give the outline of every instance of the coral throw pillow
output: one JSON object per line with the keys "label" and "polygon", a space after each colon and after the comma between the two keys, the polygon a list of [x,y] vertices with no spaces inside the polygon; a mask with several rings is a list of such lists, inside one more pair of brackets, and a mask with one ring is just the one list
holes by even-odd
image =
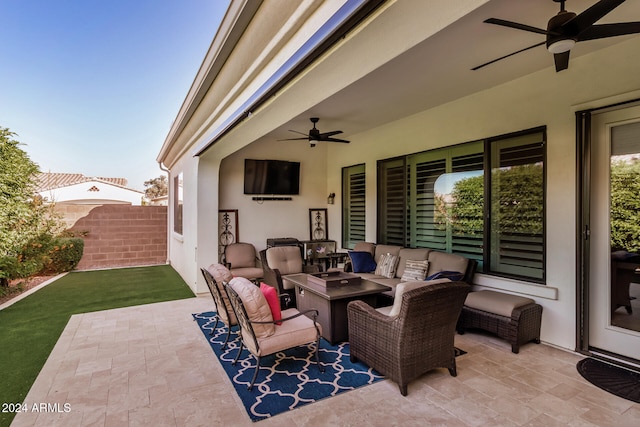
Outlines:
{"label": "coral throw pillow", "polygon": [[[274,321],[278,321],[282,319],[280,304],[276,289],[273,287],[261,281],[260,289],[265,297],[270,308]],[[278,325],[282,324],[282,322],[277,322]]]}

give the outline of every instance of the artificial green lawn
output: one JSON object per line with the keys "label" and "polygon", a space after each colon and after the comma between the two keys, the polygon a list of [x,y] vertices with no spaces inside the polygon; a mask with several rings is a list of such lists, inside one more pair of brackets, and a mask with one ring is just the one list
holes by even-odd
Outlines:
{"label": "artificial green lawn", "polygon": [[[194,297],[191,290],[171,266],[158,266],[70,273],[0,312],[0,403],[19,403],[23,401],[70,318],[74,314]],[[8,426],[16,414],[5,412],[0,412],[0,426]]]}

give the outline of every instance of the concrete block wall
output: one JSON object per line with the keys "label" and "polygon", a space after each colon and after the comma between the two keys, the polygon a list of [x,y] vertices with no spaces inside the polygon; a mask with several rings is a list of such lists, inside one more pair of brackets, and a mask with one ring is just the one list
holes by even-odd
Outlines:
{"label": "concrete block wall", "polygon": [[75,220],[70,229],[78,233],[87,233],[83,238],[85,243],[84,254],[77,268],[79,270],[86,270],[106,268],[165,264],[167,260],[167,206],[96,205],[57,205],[55,209],[64,216],[69,224]]}

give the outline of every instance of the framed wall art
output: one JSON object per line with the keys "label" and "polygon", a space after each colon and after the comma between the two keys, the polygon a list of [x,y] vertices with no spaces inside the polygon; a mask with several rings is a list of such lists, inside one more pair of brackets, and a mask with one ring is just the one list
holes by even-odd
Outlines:
{"label": "framed wall art", "polygon": [[224,256],[225,250],[228,245],[239,241],[238,224],[238,212],[237,208],[232,210],[219,210],[218,219],[219,262],[224,263],[225,261]]}
{"label": "framed wall art", "polygon": [[316,208],[314,209],[309,209],[310,236],[310,240],[328,240],[327,212],[327,208]]}

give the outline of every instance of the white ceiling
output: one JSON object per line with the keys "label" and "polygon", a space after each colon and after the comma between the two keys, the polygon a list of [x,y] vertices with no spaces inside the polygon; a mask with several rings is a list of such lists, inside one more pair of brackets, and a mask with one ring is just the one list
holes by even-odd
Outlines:
{"label": "white ceiling", "polygon": [[[513,21],[544,29],[548,20],[560,10],[559,4],[551,0],[492,0],[430,38],[424,41],[362,79],[306,111],[265,137],[272,139],[279,139],[295,137],[288,129],[305,132],[312,127],[308,117],[316,116],[321,118],[318,127],[323,132],[340,128],[344,133],[336,137],[344,138],[406,116],[544,69],[550,73],[555,73],[552,54],[548,53],[544,45],[513,56],[476,71],[470,69],[507,54],[543,41],[544,35],[483,23],[485,19],[492,17]],[[597,23],[640,21],[640,0],[628,0]],[[578,43],[571,51],[571,59],[628,39],[634,35]],[[578,14],[594,4],[596,0],[567,0],[565,8]],[[568,69],[560,73],[572,73],[570,60]]]}

